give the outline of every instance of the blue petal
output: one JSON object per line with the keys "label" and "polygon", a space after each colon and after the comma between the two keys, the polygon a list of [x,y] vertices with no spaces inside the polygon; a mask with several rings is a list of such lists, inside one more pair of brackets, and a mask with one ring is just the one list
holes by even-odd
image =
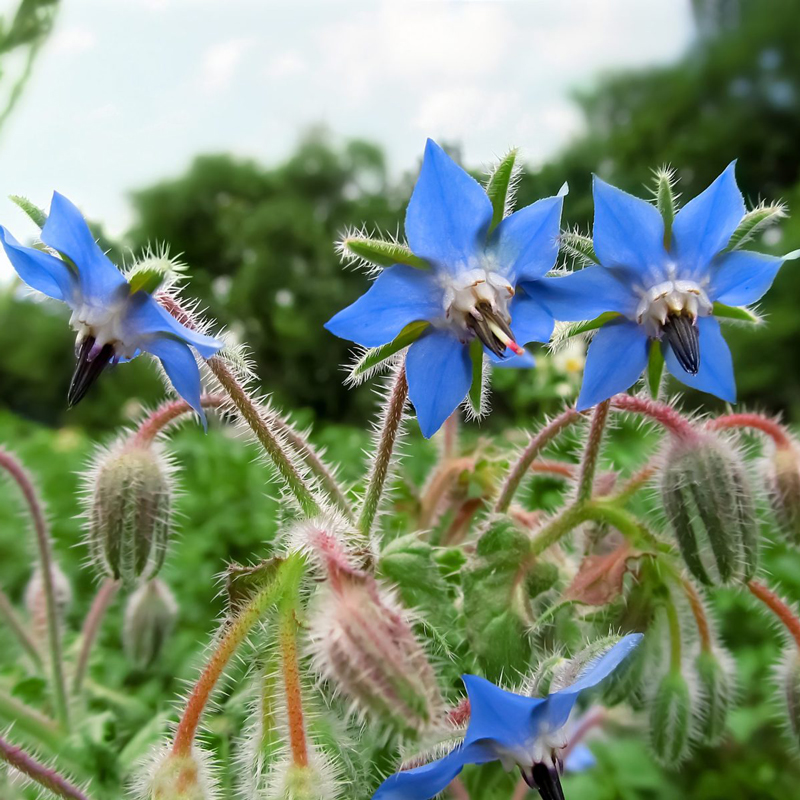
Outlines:
{"label": "blue petal", "polygon": [[523,346],[530,342],[548,342],[551,336],[554,326],[554,319],[548,308],[544,307],[536,298],[531,296],[526,292],[518,292],[511,302],[509,310],[511,317],[511,329],[517,343]]}
{"label": "blue petal", "polygon": [[672,226],[672,251],[683,275],[698,277],[706,270],[715,255],[725,248],[745,213],[744,199],[736,183],[734,172],[736,162],[732,162],[720,176],[704,191],[693,199],[677,213]]}
{"label": "blue petal", "polygon": [[526,283],[522,286],[545,305],[556,319],[567,321],[590,320],[605,312],[616,312],[629,316],[633,316],[639,301],[631,286],[619,270],[600,266],[589,266],[562,277],[547,278],[533,283]]}
{"label": "blue petal", "polygon": [[484,350],[491,360],[493,368],[518,369],[527,369],[534,368],[536,364],[535,357],[529,351],[525,350],[524,354],[520,356],[514,355],[508,357],[502,358],[495,357],[494,353]]}
{"label": "blue petal", "polygon": [[546,701],[540,698],[533,698],[509,692],[480,677],[468,674],[461,676],[467,689],[470,705],[470,720],[466,733],[464,742],[468,745],[479,741],[491,741],[506,749],[513,749],[529,741],[534,733],[533,720]]}
{"label": "blue petal", "polygon": [[73,303],[77,281],[73,273],[63,261],[47,253],[21,245],[4,227],[0,226],[0,238],[9,260],[19,276],[28,286],[52,298],[69,303]]}
{"label": "blue petal", "polygon": [[578,773],[589,769],[595,766],[596,762],[596,758],[590,749],[584,743],[580,743],[570,749],[564,762],[564,768],[565,772]]}
{"label": "blue petal", "polygon": [[712,394],[730,403],[736,403],[736,389],[732,358],[729,348],[722,335],[719,322],[711,316],[697,319],[699,331],[700,365],[698,373],[693,376],[683,370],[669,347],[664,348],[665,361],[668,370],[678,380],[692,388]]}
{"label": "blue petal", "polygon": [[453,274],[474,267],[479,250],[483,249],[484,241],[493,213],[492,205],[483,187],[454,162],[436,143],[429,139],[427,143],[421,171],[406,212],[405,231],[410,247],[416,255],[429,261],[437,268]]}
{"label": "blue petal", "polygon": [[434,330],[425,334],[410,347],[406,359],[406,368],[410,399],[414,406],[422,433],[427,438],[431,437],[463,400],[470,388],[472,377],[472,366],[468,348],[449,332],[441,330]]}
{"label": "blue petal", "polygon": [[170,314],[149,294],[139,290],[128,299],[123,324],[123,340],[160,334],[176,337],[195,348],[203,358],[209,358],[216,354],[223,345],[222,341],[190,329],[181,324]]}
{"label": "blue petal", "polygon": [[641,633],[625,635],[620,641],[584,669],[574,683],[548,696],[543,707],[537,714],[537,722],[544,730],[557,730],[565,725],[576,702],[582,692],[596,686],[615,671],[621,664],[638,646],[644,637]]}
{"label": "blue petal", "polygon": [[770,287],[784,259],[764,254],[739,250],[725,255],[712,267],[711,278],[708,293],[711,300],[734,306],[742,306],[755,302],[761,298]]}
{"label": "blue petal", "polygon": [[420,320],[430,320],[442,317],[444,313],[442,289],[437,285],[432,274],[404,265],[395,265],[383,271],[367,292],[355,302],[335,315],[325,326],[332,334],[367,347],[376,347],[390,342],[409,323]]}
{"label": "blue petal", "polygon": [[205,429],[207,425],[205,414],[200,401],[202,389],[199,368],[194,355],[187,345],[176,339],[166,336],[156,336],[142,345],[142,349],[158,357],[176,392],[198,413]]}
{"label": "blue petal", "polygon": [[559,249],[558,239],[563,198],[557,196],[540,200],[533,204],[519,210],[501,221],[491,237],[487,252],[496,263],[496,270],[507,278],[513,285],[522,280],[535,280],[544,276],[555,264]]}
{"label": "blue petal", "polygon": [[595,176],[593,184],[594,203],[595,207],[593,237],[595,251],[601,263],[606,267],[618,268],[624,271],[628,279],[650,285],[664,279],[667,256],[664,246],[664,223],[660,213],[654,205],[614,187]]}
{"label": "blue petal", "polygon": [[93,301],[105,301],[126,284],[125,278],[99,247],[79,210],[66,197],[54,191],[49,216],[41,232],[41,240],[50,247],[67,256],[76,266],[78,270],[82,294]]}
{"label": "blue petal", "polygon": [[577,404],[577,410],[584,410],[609,398],[615,394],[626,390],[636,382],[647,364],[649,339],[640,325],[626,320],[610,322],[599,329],[590,344],[587,355],[583,382]]}
{"label": "blue petal", "polygon": [[443,790],[461,771],[466,764],[480,764],[496,760],[497,756],[489,745],[477,742],[470,745],[461,745],[444,757],[433,762],[416,768],[399,772],[391,776],[384,781],[373,796],[373,800],[428,800]]}

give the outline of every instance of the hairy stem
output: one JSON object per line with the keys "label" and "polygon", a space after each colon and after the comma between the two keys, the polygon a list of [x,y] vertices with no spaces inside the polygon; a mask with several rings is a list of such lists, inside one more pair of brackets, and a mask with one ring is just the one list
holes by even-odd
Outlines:
{"label": "hairy stem", "polygon": [[682,437],[691,437],[694,433],[694,429],[690,422],[671,406],[645,397],[622,394],[618,394],[611,398],[611,405],[614,409],[646,416],[659,424],[675,436]]}
{"label": "hairy stem", "polygon": [[224,625],[222,634],[206,666],[202,672],[189,697],[175,734],[172,749],[173,755],[186,756],[191,753],[194,739],[200,720],[213,691],[234,653],[245,640],[252,629],[266,612],[279,598],[288,575],[303,568],[303,560],[297,556],[291,556],[281,566],[277,575],[268,586],[260,590],[235,618]]}
{"label": "hairy stem", "polygon": [[701,648],[704,652],[708,652],[712,650],[712,637],[708,617],[701,597],[698,591],[692,582],[683,576],[679,579],[690,606],[699,635]]}
{"label": "hairy stem", "polygon": [[22,622],[19,618],[8,597],[1,589],[0,592],[0,617],[4,618],[8,626],[32,661],[37,669],[41,669],[43,665],[42,657],[35,642],[28,634]]}
{"label": "hairy stem", "polygon": [[309,761],[302,696],[297,643],[297,635],[298,625],[295,613],[296,598],[287,598],[281,612],[279,634],[283,683],[285,698],[291,756],[293,765],[301,767],[308,766]]}
{"label": "hairy stem", "polygon": [[0,691],[0,718],[13,723],[15,730],[21,731],[30,736],[54,752],[58,752],[60,746],[63,742],[63,734],[56,721],[41,714],[7,693]]}
{"label": "hairy stem", "polygon": [[794,612],[776,593],[760,582],[751,580],[747,585],[750,592],[765,605],[769,608],[784,626],[792,637],[800,650],[800,621]]}
{"label": "hairy stem", "polygon": [[792,441],[786,428],[773,419],[756,413],[738,413],[726,415],[710,420],[705,427],[711,430],[716,430],[736,428],[750,428],[758,431],[770,437],[778,449],[791,449]]}
{"label": "hairy stem", "polygon": [[460,422],[460,410],[456,409],[447,419],[443,425],[442,456],[443,459],[449,459],[453,458],[457,455],[459,442],[458,443]]}
{"label": "hairy stem", "polygon": [[629,477],[625,483],[609,500],[620,505],[624,504],[656,474],[658,467],[653,461],[647,463]]}
{"label": "hairy stem", "polygon": [[[150,414],[139,423],[139,427],[134,434],[133,439],[135,444],[145,445],[150,443],[170,424],[185,414],[195,412],[184,400],[180,399],[165,403]],[[228,402],[228,398],[220,394],[203,394],[200,401],[203,408],[210,409],[216,409],[224,407]]]}
{"label": "hairy stem", "polygon": [[567,462],[555,460],[537,460],[532,463],[530,468],[532,472],[539,474],[546,474],[563,478],[569,480],[575,479],[577,472],[576,465]]}
{"label": "hairy stem", "polygon": [[606,400],[596,406],[590,427],[581,467],[581,471],[577,493],[577,498],[579,502],[589,501],[593,493],[594,478],[600,454],[603,435],[610,407],[610,400]]}
{"label": "hairy stem", "polygon": [[87,670],[91,651],[99,630],[103,618],[119,587],[119,581],[108,577],[101,585],[95,597],[83,624],[81,638],[81,646],[73,680],[73,692],[76,696],[80,693]]}
{"label": "hairy stem", "polygon": [[532,464],[542,450],[559,434],[583,415],[572,408],[566,410],[543,428],[535,435],[522,453],[519,459],[507,476],[495,506],[495,511],[499,513],[506,513],[521,482],[528,472]]}
{"label": "hairy stem", "polygon": [[404,364],[398,369],[384,409],[377,447],[371,464],[369,481],[359,515],[358,529],[367,541],[373,529],[388,476],[397,439],[403,420],[408,394],[408,388]]}
{"label": "hairy stem", "polygon": [[88,796],[77,787],[51,768],[36,760],[20,748],[0,737],[0,757],[14,768],[57,796],[71,800],[88,800]]}
{"label": "hairy stem", "polygon": [[681,672],[682,666],[682,644],[680,622],[676,606],[671,598],[665,603],[670,639],[670,668],[672,672],[677,673]]}
{"label": "hairy stem", "polygon": [[60,623],[53,581],[53,567],[52,546],[43,506],[32,481],[25,470],[11,454],[0,449],[0,467],[8,472],[18,485],[28,506],[33,522],[39,554],[42,579],[46,601],[48,641],[53,692],[57,717],[64,725],[68,725],[69,715],[63,663]]}

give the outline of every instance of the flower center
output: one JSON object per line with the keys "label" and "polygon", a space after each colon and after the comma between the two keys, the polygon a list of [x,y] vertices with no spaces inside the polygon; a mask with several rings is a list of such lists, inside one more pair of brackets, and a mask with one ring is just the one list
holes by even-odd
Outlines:
{"label": "flower center", "polygon": [[473,269],[461,275],[445,287],[445,318],[456,330],[463,342],[476,337],[494,354],[501,358],[507,348],[519,356],[525,352],[514,339],[510,326],[511,319],[508,308],[510,299],[514,296],[514,289],[505,279],[490,271],[482,269]]}
{"label": "flower center", "polygon": [[698,318],[710,315],[713,307],[703,287],[694,281],[680,280],[667,280],[652,287],[642,293],[642,297],[636,312],[637,321],[644,326],[646,333],[652,338],[665,341],[669,345],[682,368],[689,374],[696,375],[700,367],[699,335],[696,323]]}

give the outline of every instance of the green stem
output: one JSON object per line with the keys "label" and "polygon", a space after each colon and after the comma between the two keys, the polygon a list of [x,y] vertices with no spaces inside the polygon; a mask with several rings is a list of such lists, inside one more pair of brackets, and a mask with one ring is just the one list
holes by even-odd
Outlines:
{"label": "green stem", "polygon": [[33,662],[36,668],[41,670],[43,666],[42,658],[37,646],[33,640],[28,634],[23,624],[17,615],[7,595],[0,589],[0,615],[4,618],[10,629]]}
{"label": "green stem", "polygon": [[522,453],[517,462],[508,474],[495,506],[495,511],[499,513],[506,513],[521,482],[528,472],[532,463],[543,449],[559,434],[566,428],[581,417],[582,415],[574,409],[568,409],[554,419],[537,433]]}
{"label": "green stem", "polygon": [[665,606],[670,634],[670,670],[675,673],[680,673],[682,668],[682,646],[680,622],[676,607],[671,598],[667,602]]}
{"label": "green stem", "polygon": [[294,766],[308,767],[309,759],[298,654],[297,639],[298,622],[296,616],[297,594],[298,586],[291,587],[287,586],[281,606],[278,637],[281,656],[281,665],[291,757]]}
{"label": "green stem", "polygon": [[0,717],[13,723],[15,730],[22,731],[41,743],[53,752],[58,752],[63,743],[63,734],[57,722],[32,709],[9,694],[0,689]]}
{"label": "green stem", "polygon": [[51,541],[42,503],[32,481],[22,466],[10,453],[0,450],[0,468],[5,469],[17,483],[27,503],[33,522],[40,559],[40,565],[46,602],[48,640],[52,678],[52,685],[57,717],[64,726],[68,727],[69,713],[63,664],[60,623],[53,581],[53,562]]}
{"label": "green stem", "polygon": [[370,471],[370,477],[358,521],[358,529],[368,542],[377,515],[388,475],[396,442],[403,418],[408,395],[408,388],[404,365],[399,367],[388,397],[387,403],[382,415],[382,422],[376,450]]}
{"label": "green stem", "polygon": [[108,577],[102,584],[95,597],[89,612],[83,624],[81,639],[81,647],[73,679],[73,693],[76,695],[80,694],[87,670],[92,647],[99,631],[100,625],[105,614],[119,587],[119,582]]}
{"label": "green stem", "polygon": [[592,499],[594,479],[600,454],[603,435],[610,405],[610,400],[606,400],[597,405],[592,419],[583,459],[580,478],[577,493],[577,502],[583,502]]}

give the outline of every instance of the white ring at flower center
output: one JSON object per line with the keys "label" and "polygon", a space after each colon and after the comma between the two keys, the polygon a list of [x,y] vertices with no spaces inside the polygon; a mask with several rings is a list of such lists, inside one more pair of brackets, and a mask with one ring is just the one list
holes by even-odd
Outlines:
{"label": "white ring at flower center", "polygon": [[687,314],[693,319],[710,315],[713,307],[704,288],[694,281],[682,280],[668,280],[653,286],[644,292],[636,311],[636,320],[645,327],[647,334],[653,338],[661,338],[662,328],[670,314]]}

